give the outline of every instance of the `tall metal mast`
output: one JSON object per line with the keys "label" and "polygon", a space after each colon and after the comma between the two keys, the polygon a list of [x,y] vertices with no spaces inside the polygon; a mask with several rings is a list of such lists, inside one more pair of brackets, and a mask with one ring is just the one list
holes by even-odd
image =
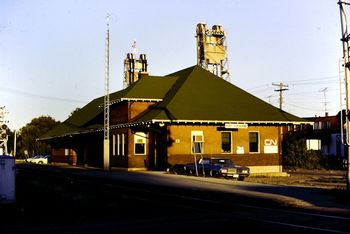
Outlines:
{"label": "tall metal mast", "polygon": [[109,133],[109,129],[110,115],[109,117],[110,110],[109,105],[110,107],[109,88],[109,14],[107,14],[106,21],[107,21],[106,28],[106,32],[105,53],[105,86],[104,107],[104,146],[103,150],[104,158],[104,170],[109,170],[110,168],[110,148]]}
{"label": "tall metal mast", "polygon": [[347,183],[346,181],[347,186],[347,190],[350,190],[350,170],[349,166],[350,156],[350,126],[349,121],[347,116],[348,116],[350,105],[350,99],[349,81],[350,83],[349,76],[349,66],[350,68],[349,59],[349,35],[347,29],[347,23],[345,7],[346,5],[350,5],[345,1],[347,0],[339,0],[338,3],[340,8],[340,12],[341,28],[342,35],[341,39],[343,47],[344,72],[345,79],[346,99],[346,139],[347,153]]}
{"label": "tall metal mast", "polygon": [[7,155],[8,153],[7,148],[7,144],[8,138],[7,131],[8,127],[7,127],[5,118],[5,114],[7,114],[7,112],[5,112],[5,106],[1,107],[0,108],[0,155]]}

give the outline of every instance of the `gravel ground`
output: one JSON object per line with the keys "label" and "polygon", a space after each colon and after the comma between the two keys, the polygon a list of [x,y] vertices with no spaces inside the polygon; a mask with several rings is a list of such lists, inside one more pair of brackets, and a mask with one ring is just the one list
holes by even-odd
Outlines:
{"label": "gravel ground", "polygon": [[246,182],[281,185],[304,186],[317,188],[332,189],[342,189],[340,190],[346,189],[346,175],[345,171],[337,171],[315,170],[298,170],[296,171],[287,171],[289,176],[272,177],[262,176],[253,176],[246,178]]}

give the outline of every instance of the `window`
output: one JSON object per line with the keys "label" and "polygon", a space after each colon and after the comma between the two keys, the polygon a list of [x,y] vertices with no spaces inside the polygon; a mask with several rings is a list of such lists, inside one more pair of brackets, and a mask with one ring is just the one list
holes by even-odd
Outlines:
{"label": "window", "polygon": [[122,156],[126,156],[127,154],[127,136],[124,132],[121,136],[122,140],[121,138],[122,143],[121,152],[122,150],[121,154]]}
{"label": "window", "polygon": [[231,153],[232,151],[232,133],[230,132],[221,132],[221,152],[224,153]]}
{"label": "window", "polygon": [[135,154],[142,155],[146,154],[146,134],[142,132],[136,132],[134,136],[134,150]]}
{"label": "window", "polygon": [[122,143],[123,139],[122,136],[124,135],[122,134],[118,134],[118,139],[117,137],[118,141],[118,150],[117,148],[118,155],[123,155],[122,150],[123,152],[122,148],[123,142]]}
{"label": "window", "polygon": [[113,134],[112,139],[112,146],[113,144],[112,151],[112,155],[115,156],[116,156],[116,135]]}
{"label": "window", "polygon": [[306,139],[306,144],[307,150],[321,150],[321,140],[317,139]]}
{"label": "window", "polygon": [[191,134],[191,140],[192,150],[192,154],[202,154],[203,152],[203,146],[204,140],[203,131],[192,131]]}
{"label": "window", "polygon": [[126,134],[124,133],[119,134],[113,135],[113,139],[112,137],[113,143],[113,156],[125,156],[127,151],[126,144]]}
{"label": "window", "polygon": [[257,132],[249,132],[249,152],[252,153],[258,153],[259,151],[259,133]]}

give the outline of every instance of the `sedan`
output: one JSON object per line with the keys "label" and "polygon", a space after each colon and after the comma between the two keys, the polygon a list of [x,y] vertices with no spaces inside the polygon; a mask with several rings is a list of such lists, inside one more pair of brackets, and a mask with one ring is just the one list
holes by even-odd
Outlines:
{"label": "sedan", "polygon": [[26,159],[26,161],[30,163],[41,164],[46,164],[51,163],[51,157],[50,155],[46,155],[42,156],[43,155],[39,155],[35,156],[31,158]]}

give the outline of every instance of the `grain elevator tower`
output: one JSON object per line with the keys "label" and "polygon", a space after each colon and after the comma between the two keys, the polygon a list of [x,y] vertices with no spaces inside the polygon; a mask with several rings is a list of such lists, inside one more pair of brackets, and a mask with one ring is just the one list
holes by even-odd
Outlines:
{"label": "grain elevator tower", "polygon": [[197,65],[199,65],[205,69],[226,80],[230,81],[227,46],[226,37],[226,33],[224,30],[222,25],[213,25],[211,29],[207,27],[206,23],[199,23],[196,30],[197,48]]}

